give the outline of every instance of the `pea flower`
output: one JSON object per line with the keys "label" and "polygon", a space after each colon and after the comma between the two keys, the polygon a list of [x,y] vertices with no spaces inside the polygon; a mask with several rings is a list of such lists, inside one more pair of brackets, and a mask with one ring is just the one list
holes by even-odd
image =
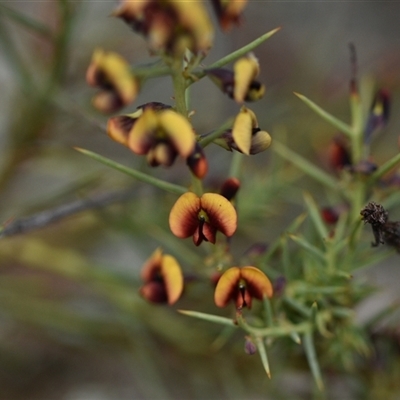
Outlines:
{"label": "pea flower", "polygon": [[237,226],[237,214],[235,209],[231,203],[224,197],[218,194],[212,193],[206,193],[199,197],[190,191],[180,196],[172,208],[170,213],[169,220],[170,229],[174,235],[180,238],[187,238],[192,236],[194,244],[198,247],[204,240],[215,244],[217,231],[221,232],[228,237],[232,236],[236,230]]}
{"label": "pea flower", "polygon": [[238,25],[241,21],[241,14],[243,10],[247,3],[247,0],[212,0],[212,4],[222,30],[227,31],[231,29],[234,24]]}
{"label": "pea flower", "polygon": [[330,164],[332,168],[338,171],[351,166],[352,165],[351,156],[348,144],[342,136],[335,136],[329,146],[328,151],[328,159]]}
{"label": "pea flower", "polygon": [[156,112],[167,109],[171,109],[172,107],[168,105],[158,102],[150,102],[137,107],[137,111],[133,113],[122,115],[116,116],[109,119],[107,125],[107,133],[109,137],[115,141],[128,147],[129,139],[129,135],[134,125],[139,118],[143,113],[145,109],[151,109]]}
{"label": "pea flower", "polygon": [[206,51],[212,46],[213,32],[213,27],[204,6],[201,2],[192,2],[168,0],[151,0],[135,1],[125,0],[120,2],[119,7],[114,11],[113,15],[122,19],[135,31],[145,36],[148,41],[150,48],[154,51],[167,51],[168,53],[181,54],[188,48],[195,53],[199,51]]}
{"label": "pea flower", "polygon": [[242,103],[245,101],[256,101],[262,98],[265,92],[265,86],[254,79],[259,75],[259,64],[257,59],[251,52],[250,54],[237,60],[234,64],[233,71],[222,68],[212,68],[205,71],[210,78],[221,90],[238,103]]}
{"label": "pea flower", "polygon": [[192,152],[187,159],[186,162],[188,166],[192,172],[197,178],[202,179],[204,178],[208,171],[208,164],[203,149],[197,141]]}
{"label": "pea flower", "polygon": [[150,166],[157,166],[159,165],[168,166],[172,165],[178,154],[185,159],[191,155],[195,146],[195,134],[189,122],[181,115],[174,111],[167,109],[156,112],[150,107],[144,109],[143,113],[135,122],[129,133],[128,142],[128,147],[135,153],[139,155],[147,155],[147,160]]}
{"label": "pea flower", "polygon": [[102,90],[93,98],[93,106],[104,113],[111,113],[120,109],[134,101],[139,90],[139,84],[131,72],[130,67],[126,60],[118,54],[113,52],[106,52],[101,49],[97,49],[94,53],[90,64],[87,70],[86,77],[87,83],[91,86],[98,87]]}
{"label": "pea flower", "polygon": [[271,144],[272,139],[268,132],[263,131],[259,128],[257,119],[253,111],[244,106],[243,105],[239,113],[236,117],[232,128],[223,133],[221,137],[213,141],[219,145],[230,151],[235,150],[248,155],[253,155],[266,150]]}
{"label": "pea flower", "polygon": [[237,267],[229,268],[220,278],[215,289],[214,296],[215,304],[219,307],[226,307],[231,300],[236,304],[236,308],[239,310],[244,307],[251,308],[253,298],[261,300],[265,297],[272,297],[273,293],[273,288],[272,284],[266,275],[260,270],[252,266],[246,266],[241,268]]}
{"label": "pea flower", "polygon": [[169,255],[164,255],[161,249],[157,249],[146,262],[143,267],[141,273],[141,277],[145,284],[140,289],[140,294],[147,300],[156,303],[167,303],[171,305],[175,303],[180,297],[182,293],[184,285],[184,281],[182,272],[180,266],[175,258]]}
{"label": "pea flower", "polygon": [[220,194],[224,197],[230,201],[233,201],[236,195],[240,188],[241,183],[240,182],[236,177],[230,177],[224,181],[221,187]]}

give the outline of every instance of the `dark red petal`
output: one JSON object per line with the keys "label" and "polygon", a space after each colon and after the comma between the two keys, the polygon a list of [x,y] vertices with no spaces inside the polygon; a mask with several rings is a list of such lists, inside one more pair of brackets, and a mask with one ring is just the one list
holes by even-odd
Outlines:
{"label": "dark red petal", "polygon": [[157,248],[143,266],[141,272],[141,277],[144,282],[148,282],[153,280],[159,275],[160,275],[161,270],[162,256],[162,250],[159,248]]}
{"label": "dark red petal", "polygon": [[213,244],[215,244],[216,240],[216,233],[217,229],[213,226],[206,222],[205,222],[202,227],[202,228],[201,232],[204,238],[204,239]]}
{"label": "dark red petal", "polygon": [[149,282],[142,286],[139,291],[142,297],[151,302],[156,303],[167,303],[167,292],[166,292],[164,284],[161,282]]}

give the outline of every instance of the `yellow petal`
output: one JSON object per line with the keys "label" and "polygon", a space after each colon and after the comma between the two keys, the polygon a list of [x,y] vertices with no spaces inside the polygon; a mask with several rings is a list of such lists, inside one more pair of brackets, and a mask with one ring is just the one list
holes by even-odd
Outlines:
{"label": "yellow petal", "polygon": [[224,31],[228,31],[234,24],[238,24],[240,21],[240,17],[247,2],[247,0],[230,0],[226,1],[222,0],[213,1],[214,6],[217,4],[216,9],[219,20],[221,26]]}
{"label": "yellow petal", "polygon": [[214,296],[214,300],[217,307],[224,307],[228,305],[231,300],[236,301],[236,296],[238,291],[238,287],[240,279],[240,269],[237,267],[232,267],[225,272],[220,278],[215,289]]}
{"label": "yellow petal", "polygon": [[190,33],[194,40],[193,46],[191,46],[194,51],[207,50],[211,47],[214,33],[213,32],[213,27],[206,10],[204,6],[201,2],[191,1],[180,1],[172,0],[173,7],[178,16],[179,21],[183,28]]}
{"label": "yellow petal", "polygon": [[260,300],[264,297],[272,297],[273,293],[273,288],[271,283],[267,276],[259,269],[252,266],[247,266],[242,268],[241,269],[241,277],[245,280],[246,284],[246,290],[249,292],[250,296]]}
{"label": "yellow petal", "polygon": [[253,124],[252,111],[243,106],[239,113],[236,117],[233,126],[232,131],[232,135],[235,143],[240,151],[248,156],[250,154],[250,150],[252,137],[252,132]]}
{"label": "yellow petal", "polygon": [[180,265],[175,258],[169,255],[163,255],[161,269],[169,304],[174,304],[180,297],[182,293],[184,285],[184,280]]}
{"label": "yellow petal", "polygon": [[201,207],[206,213],[209,219],[209,224],[214,227],[225,235],[229,237],[233,235],[236,230],[237,226],[237,214],[235,209],[231,203],[224,197],[218,194],[212,193],[204,193],[201,198]]}
{"label": "yellow petal", "polygon": [[157,116],[153,110],[149,109],[145,109],[142,115],[138,119],[134,125],[129,135],[128,145],[131,150],[135,153],[141,155],[146,154],[155,142],[154,136],[156,131],[158,127],[158,123]]}
{"label": "yellow petal", "polygon": [[163,129],[173,144],[175,148],[180,155],[185,158],[189,157],[193,150],[195,145],[195,135],[193,131],[192,127],[186,118],[174,111],[170,110],[166,110],[160,112],[158,116],[160,128]]}
{"label": "yellow petal", "polygon": [[267,149],[271,145],[272,139],[268,132],[260,130],[254,134],[253,134],[251,142],[250,154],[256,154],[261,152]]}
{"label": "yellow petal", "polygon": [[186,238],[193,235],[199,225],[198,214],[201,208],[200,205],[200,201],[199,197],[195,194],[191,192],[187,192],[178,198],[178,199],[170,211],[169,220],[170,229],[174,235],[180,238]]}
{"label": "yellow petal", "polygon": [[119,95],[124,103],[124,104],[128,104],[134,100],[138,92],[138,85],[136,80],[133,76],[129,65],[123,57],[114,52],[106,52],[98,48],[94,53],[92,61],[105,76],[105,79],[113,85],[115,90]]}
{"label": "yellow petal", "polygon": [[115,141],[124,145],[128,147],[128,142],[129,134],[133,126],[137,119],[132,117],[128,115],[121,115],[115,117],[109,118],[107,125],[107,133],[109,137]]}
{"label": "yellow petal", "polygon": [[234,70],[234,98],[236,102],[242,103],[245,99],[247,95],[250,85],[259,72],[259,66],[258,61],[252,53],[247,56],[243,57],[236,61],[233,68]]}

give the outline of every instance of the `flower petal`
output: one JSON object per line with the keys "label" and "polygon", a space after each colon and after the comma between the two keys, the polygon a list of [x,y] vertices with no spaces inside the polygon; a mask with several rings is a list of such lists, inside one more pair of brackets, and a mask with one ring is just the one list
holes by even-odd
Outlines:
{"label": "flower petal", "polygon": [[243,153],[249,156],[250,151],[252,136],[253,121],[252,116],[249,109],[243,106],[239,113],[236,117],[233,126],[232,131],[232,135],[235,143],[239,150]]}
{"label": "flower petal", "polygon": [[142,286],[139,290],[140,295],[145,299],[148,301],[155,303],[166,303],[168,299],[167,300],[167,295],[165,286],[164,286],[163,282],[151,281],[152,282],[148,282]]}
{"label": "flower petal", "polygon": [[207,222],[205,222],[202,227],[202,233],[205,239],[206,240],[211,243],[214,244],[215,244],[216,240],[216,231],[217,231],[216,227],[215,227]]}
{"label": "flower petal", "polygon": [[268,132],[257,129],[253,129],[253,133],[251,141],[250,154],[254,155],[255,154],[259,153],[267,149],[271,145],[272,139]]}
{"label": "flower petal", "polygon": [[156,113],[150,109],[145,109],[142,115],[138,119],[134,125],[130,133],[128,143],[130,149],[135,153],[141,155],[146,154],[155,142],[154,136],[156,131],[158,127],[158,122]]}
{"label": "flower petal", "polygon": [[238,59],[235,63],[233,67],[234,71],[234,100],[240,103],[244,101],[247,96],[250,86],[254,79],[259,73],[259,66],[257,58],[253,54],[249,54],[248,56]]}
{"label": "flower petal", "polygon": [[247,266],[240,269],[241,276],[246,282],[246,290],[249,292],[250,296],[260,300],[264,297],[272,297],[273,293],[273,289],[272,284],[266,275],[260,270],[252,266]]}
{"label": "flower petal", "polygon": [[203,149],[199,143],[195,141],[195,146],[191,154],[186,160],[186,162],[192,172],[197,178],[202,179],[207,174],[208,168],[208,164]]}
{"label": "flower petal", "polygon": [[222,30],[227,31],[231,29],[234,24],[239,25],[241,18],[241,14],[247,2],[247,0],[212,0],[213,5],[219,21]]}
{"label": "flower petal", "polygon": [[224,182],[221,188],[220,194],[228,200],[231,201],[233,200],[237,193],[240,188],[240,182],[237,178],[233,177],[230,177]]}
{"label": "flower petal", "polygon": [[237,226],[237,214],[235,209],[231,203],[224,197],[218,194],[212,193],[204,193],[201,198],[201,208],[206,212],[209,219],[209,224],[213,226],[224,234],[229,237],[233,235],[236,230]]}
{"label": "flower petal", "polygon": [[198,214],[201,209],[201,205],[200,200],[197,195],[191,192],[187,192],[178,198],[178,199],[170,211],[169,220],[170,229],[174,235],[180,238],[186,238],[193,235],[199,225]]}
{"label": "flower petal", "polygon": [[160,276],[160,271],[162,260],[162,256],[163,256],[161,248],[157,248],[145,263],[142,268],[141,273],[141,278],[144,282],[148,282],[155,279],[159,274]]}
{"label": "flower petal", "polygon": [[195,52],[203,50],[204,51],[208,51],[212,44],[214,34],[213,30],[213,26],[204,5],[200,2],[188,2],[171,0],[170,2],[174,10],[178,16],[179,21],[182,26],[182,30],[190,32],[190,35],[193,39],[193,43],[190,49]]}
{"label": "flower petal", "polygon": [[107,127],[107,133],[110,138],[117,142],[126,146],[128,145],[129,134],[133,126],[137,119],[129,115],[121,115],[119,116],[113,117],[108,120]]}
{"label": "flower petal", "polygon": [[102,87],[104,90],[113,92],[120,98],[122,105],[126,105],[130,103],[136,98],[139,88],[137,81],[131,72],[130,67],[126,60],[118,54],[113,52],[106,52],[101,49],[97,49],[94,53],[89,67],[86,74],[86,79],[89,85]]}
{"label": "flower petal", "polygon": [[168,302],[170,305],[175,303],[180,297],[182,293],[184,285],[184,280],[180,265],[175,258],[169,255],[164,255],[162,259],[161,271],[164,282],[168,300]]}
{"label": "flower petal", "polygon": [[192,127],[186,118],[174,111],[170,110],[166,110],[159,113],[159,122],[160,128],[164,130],[168,137],[171,141],[177,151],[182,157],[187,158],[193,151],[195,144],[195,135]]}
{"label": "flower petal", "polygon": [[176,158],[177,154],[175,150],[169,143],[163,142],[159,142],[151,151],[152,154],[148,153],[148,160],[150,165],[155,166],[162,165],[168,167],[172,165]]}
{"label": "flower petal", "polygon": [[239,267],[232,267],[226,271],[220,278],[215,289],[214,296],[214,300],[217,307],[224,307],[228,305],[231,300],[237,301],[236,300],[240,278],[241,273]]}

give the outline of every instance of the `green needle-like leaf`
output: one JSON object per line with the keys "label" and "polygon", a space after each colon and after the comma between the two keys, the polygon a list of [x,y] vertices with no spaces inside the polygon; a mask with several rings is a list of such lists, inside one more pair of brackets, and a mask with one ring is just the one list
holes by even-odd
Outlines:
{"label": "green needle-like leaf", "polygon": [[177,185],[158,179],[146,174],[136,170],[129,168],[125,166],[91,151],[80,148],[75,147],[75,151],[76,150],[110,167],[128,175],[141,181],[152,185],[166,191],[176,194],[180,195],[186,193],[187,189],[181,186]]}
{"label": "green needle-like leaf", "polygon": [[199,142],[203,148],[204,148],[217,139],[226,131],[231,128],[234,120],[233,118],[229,118],[227,121],[222,124],[219,128],[212,132],[200,138]]}
{"label": "green needle-like leaf", "polygon": [[291,150],[283,144],[278,142],[275,139],[272,146],[271,146],[273,150],[277,152],[279,155],[292,163],[305,173],[324,185],[336,191],[338,190],[339,184],[337,180],[318,167],[308,161],[308,160]]}
{"label": "green needle-like leaf", "polygon": [[304,334],[303,339],[303,343],[306,355],[310,369],[315,381],[317,386],[320,391],[324,390],[324,386],[323,382],[320,368],[316,354],[312,332],[311,331]]}
{"label": "green needle-like leaf", "polygon": [[15,22],[28,29],[45,37],[46,38],[53,39],[53,35],[51,31],[47,26],[36,20],[32,18],[27,15],[16,10],[14,10],[0,3],[0,13],[8,17]]}
{"label": "green needle-like leaf", "polygon": [[[251,42],[239,49],[231,53],[217,61],[207,67],[208,69],[215,68],[220,68],[232,62],[250,52],[260,45],[272,36],[282,28],[278,27],[268,32]],[[202,79],[206,74],[205,70],[197,73],[192,73],[198,79]],[[191,82],[194,83],[195,81]]]}
{"label": "green needle-like leaf", "polygon": [[261,360],[264,368],[266,372],[268,377],[271,378],[270,368],[267,354],[266,350],[265,345],[262,338],[258,337],[254,337],[258,351],[260,355]]}
{"label": "green needle-like leaf", "polygon": [[281,27],[278,27],[262,35],[258,38],[239,49],[231,53],[210,65],[209,68],[218,68],[222,67],[231,62],[241,57],[250,52],[267,40],[281,29]]}
{"label": "green needle-like leaf", "polygon": [[321,213],[319,208],[312,196],[309,193],[305,192],[303,196],[305,201],[310,218],[314,225],[321,238],[322,239],[323,239],[327,238],[329,234],[324,222],[322,219]]}
{"label": "green needle-like leaf", "polygon": [[315,246],[310,243],[305,239],[299,236],[289,234],[289,237],[296,243],[302,247],[302,248],[311,253],[317,257],[322,261],[325,261],[325,257],[324,252]]}
{"label": "green needle-like leaf", "polygon": [[295,92],[293,93],[299,98],[306,104],[321,117],[326,121],[346,135],[350,138],[353,136],[353,130],[351,126],[343,122],[337,118],[327,112],[315,103],[310,100],[305,96]]}
{"label": "green needle-like leaf", "polygon": [[228,318],[218,316],[210,314],[199,312],[187,310],[176,310],[181,314],[200,319],[215,323],[226,325],[233,327],[237,327],[237,326],[233,320]]}
{"label": "green needle-like leaf", "polygon": [[368,181],[368,185],[371,186],[378,180],[381,178],[388,172],[393,168],[400,164],[400,153],[390,159],[377,169],[370,177]]}

